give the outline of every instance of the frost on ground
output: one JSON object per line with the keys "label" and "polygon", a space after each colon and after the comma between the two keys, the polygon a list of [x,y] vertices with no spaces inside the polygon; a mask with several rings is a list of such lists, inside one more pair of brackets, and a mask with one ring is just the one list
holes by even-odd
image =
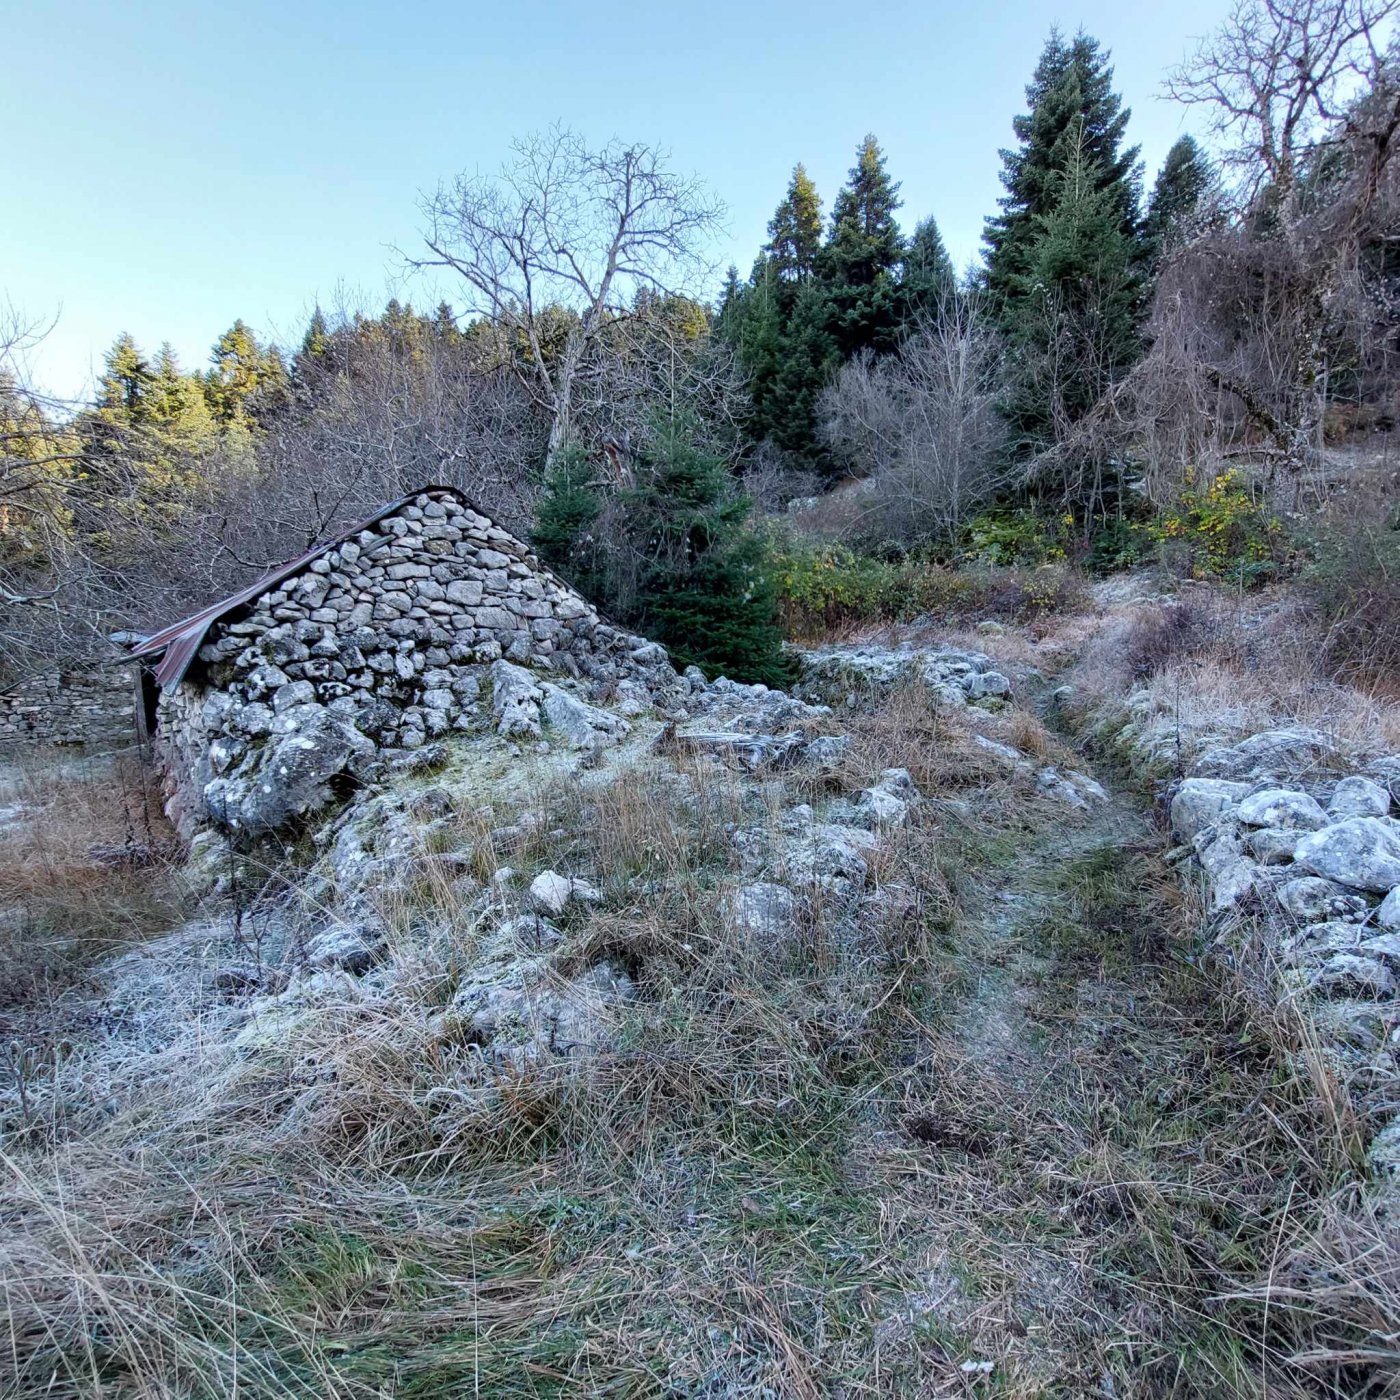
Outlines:
{"label": "frost on ground", "polygon": [[[672,690],[590,693],[506,664],[483,689],[471,730],[373,773],[354,794],[267,840],[206,832],[179,873],[183,916],[84,969],[0,1089],[6,1165],[0,1273],[7,1323],[0,1392],[22,1396],[595,1394],[746,1395],[1347,1394],[1384,1370],[1378,1351],[1395,1291],[1344,1307],[1336,1290],[1363,1286],[1321,1213],[1356,1170],[1346,1139],[1317,1127],[1332,1104],[1286,1035],[1200,955],[1202,926],[1168,865],[1148,801],[1048,731],[1032,708],[1061,709],[1051,665],[1030,666],[1004,637],[1005,659],[940,643],[822,649],[796,696],[689,675]],[[1260,793],[1261,830],[1310,831],[1311,807]],[[1316,802],[1360,821],[1373,794],[1353,783]]]}

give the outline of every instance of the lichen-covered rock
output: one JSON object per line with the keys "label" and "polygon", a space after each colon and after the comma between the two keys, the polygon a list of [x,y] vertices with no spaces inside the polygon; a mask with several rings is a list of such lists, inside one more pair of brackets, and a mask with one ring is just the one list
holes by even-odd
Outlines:
{"label": "lichen-covered rock", "polygon": [[1234,810],[1249,793],[1249,784],[1212,778],[1188,778],[1179,785],[1171,801],[1170,814],[1172,829],[1182,841],[1190,842],[1205,827],[1215,822],[1220,816]]}
{"label": "lichen-covered rock", "polygon": [[1286,865],[1293,861],[1296,845],[1301,835],[1301,831],[1263,827],[1249,830],[1243,834],[1243,845],[1248,854],[1261,865],[1268,866]]}
{"label": "lichen-covered rock", "polygon": [[527,736],[540,737],[540,707],[543,695],[532,674],[520,666],[504,660],[496,660],[490,669],[492,711],[498,733],[508,737]]}
{"label": "lichen-covered rock", "polygon": [[758,949],[780,951],[787,949],[796,937],[798,928],[799,902],[791,890],[777,883],[761,881],[743,886],[733,892],[725,902],[724,913],[732,929]]}
{"label": "lichen-covered rock", "polygon": [[543,695],[542,706],[545,717],[554,733],[573,748],[590,749],[602,744],[615,742],[627,735],[631,726],[617,715],[587,704],[552,684],[542,686]]}
{"label": "lichen-covered rock", "polygon": [[1191,777],[1249,782],[1265,776],[1280,778],[1296,777],[1314,770],[1322,764],[1337,759],[1337,741],[1319,731],[1298,727],[1261,732],[1235,744],[1211,749],[1200,755],[1192,766]]}
{"label": "lichen-covered rock", "polygon": [[1351,775],[1341,780],[1337,785],[1328,806],[1328,815],[1334,820],[1357,816],[1370,816],[1383,817],[1388,814],[1390,805],[1390,794],[1384,786],[1360,775]]}
{"label": "lichen-covered rock", "polygon": [[1316,923],[1360,912],[1367,906],[1365,900],[1332,880],[1310,875],[1296,878],[1279,885],[1275,892],[1279,904],[1292,919],[1301,924]]}
{"label": "lichen-covered rock", "polygon": [[530,884],[528,892],[531,906],[541,913],[556,916],[561,915],[572,901],[592,904],[600,901],[601,893],[586,880],[564,876],[553,870],[547,870],[535,877]]}
{"label": "lichen-covered rock", "polygon": [[1400,884],[1400,824],[1385,818],[1355,817],[1327,826],[1302,838],[1295,849],[1295,861],[1301,867],[1353,889],[1384,893]]}
{"label": "lichen-covered rock", "polygon": [[1383,899],[1376,912],[1376,922],[1379,927],[1389,930],[1400,930],[1400,887],[1392,889]]}
{"label": "lichen-covered rock", "polygon": [[330,781],[349,770],[357,760],[373,760],[376,747],[349,722],[319,705],[301,705],[279,717],[295,721],[244,758],[228,775],[212,779],[204,788],[205,805],[209,818],[245,835],[259,835],[279,830],[294,820],[322,808],[334,800]]}
{"label": "lichen-covered rock", "polygon": [[1327,824],[1327,814],[1316,800],[1304,793],[1278,788],[1271,788],[1251,793],[1239,802],[1238,815],[1241,824],[1252,827],[1315,830]]}

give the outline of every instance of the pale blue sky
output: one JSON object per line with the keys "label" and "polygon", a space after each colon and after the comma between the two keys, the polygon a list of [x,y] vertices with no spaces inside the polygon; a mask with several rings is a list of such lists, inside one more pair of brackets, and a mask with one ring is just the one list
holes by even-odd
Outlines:
{"label": "pale blue sky", "polygon": [[902,186],[904,227],[933,212],[960,267],[977,253],[983,217],[996,207],[999,156],[1049,27],[1085,28],[1110,49],[1150,180],[1167,148],[1192,119],[1159,96],[1163,72],[1224,15],[1225,0],[1127,4],[1103,0],[940,0],[669,3],[425,0],[394,5],[322,0],[154,3],[150,0],[0,0],[7,59],[4,92],[5,201],[0,220],[0,292],[32,315],[59,318],[36,364],[40,379],[60,394],[84,393],[114,336],[127,329],[149,350],[169,339],[187,367],[202,367],[213,339],[238,316],[280,340],[296,340],[314,302],[335,303],[339,289],[375,308],[392,293],[423,305],[452,290],[405,283],[390,248],[414,243],[419,191],[460,170],[494,169],[512,137],[561,119],[597,142],[615,136],[667,145],[677,166],[703,176],[729,204],[728,232],[713,254],[746,272],[795,161],[805,161],[828,207],[864,133],[875,131]]}

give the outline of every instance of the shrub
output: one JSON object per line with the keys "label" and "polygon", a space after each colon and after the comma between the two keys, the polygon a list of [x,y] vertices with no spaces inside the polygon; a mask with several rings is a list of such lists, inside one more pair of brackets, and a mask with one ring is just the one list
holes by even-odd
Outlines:
{"label": "shrub", "polygon": [[1211,652],[1220,643],[1222,635],[1221,620],[1213,610],[1193,603],[1183,602],[1139,617],[1135,620],[1126,640],[1125,652],[1130,674],[1139,679],[1156,675],[1174,662]]}
{"label": "shrub", "polygon": [[1219,577],[1244,586],[1259,584],[1273,576],[1287,556],[1287,542],[1281,523],[1266,513],[1247,482],[1234,469],[1223,472],[1203,489],[1194,489],[1192,472],[1188,469],[1188,487],[1161,519],[1156,530],[1164,545],[1163,558],[1194,578]]}
{"label": "shrub", "polygon": [[773,541],[773,577],[777,587],[781,617],[790,636],[812,637],[847,625],[912,621],[918,617],[953,622],[981,616],[1024,620],[1076,607],[1082,595],[1076,575],[1064,566],[1049,566],[1033,569],[953,569],[925,559],[882,560],[837,546],[778,540]]}

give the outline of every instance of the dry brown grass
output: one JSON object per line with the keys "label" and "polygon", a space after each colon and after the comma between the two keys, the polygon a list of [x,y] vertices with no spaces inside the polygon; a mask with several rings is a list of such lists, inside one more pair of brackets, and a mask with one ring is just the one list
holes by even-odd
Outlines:
{"label": "dry brown grass", "polygon": [[[1286,1396],[1361,1394],[1380,1366],[1331,1360],[1291,1364],[1290,1354],[1360,1345],[1389,1315],[1387,1298],[1324,1299],[1321,1255],[1292,1303],[1246,1296],[1300,1259],[1339,1173],[1327,1142],[1308,1139],[1315,1091],[1288,1068],[1293,1051],[1185,958],[1188,918],[1148,844],[1035,797],[973,742],[975,717],[944,714],[915,687],[849,724],[854,744],[842,770],[772,786],[697,760],[541,785],[481,818],[478,793],[463,791],[451,830],[424,844],[421,877],[393,911],[389,962],[263,1018],[240,1046],[237,1005],[171,1007],[185,1031],[158,1049],[127,1043],[79,1048],[28,1130],[0,1141],[0,1393],[26,1397],[448,1397],[480,1395],[1030,1395],[1115,1393]],[[596,1056],[544,1058],[496,1075],[442,1013],[532,872],[548,867],[598,883],[605,902],[566,914],[550,974],[564,979],[603,956],[627,966],[639,996],[613,1013]],[[889,766],[908,767],[928,799],[872,860],[875,885],[857,906],[813,892],[794,945],[781,954],[736,936],[719,910],[743,871],[735,830],[779,836],[787,807],[852,793]],[[1011,711],[985,730],[1059,762],[1069,755],[1031,716]],[[519,876],[484,920],[463,869],[485,874],[508,861]],[[507,851],[491,838],[528,811],[540,817]]]}
{"label": "dry brown grass", "polygon": [[30,1001],[55,992],[91,961],[170,926],[183,906],[172,866],[178,850],[150,775],[136,760],[74,759],[57,754],[29,758],[9,768],[0,787],[0,806],[15,813],[0,829],[0,1003]]}

